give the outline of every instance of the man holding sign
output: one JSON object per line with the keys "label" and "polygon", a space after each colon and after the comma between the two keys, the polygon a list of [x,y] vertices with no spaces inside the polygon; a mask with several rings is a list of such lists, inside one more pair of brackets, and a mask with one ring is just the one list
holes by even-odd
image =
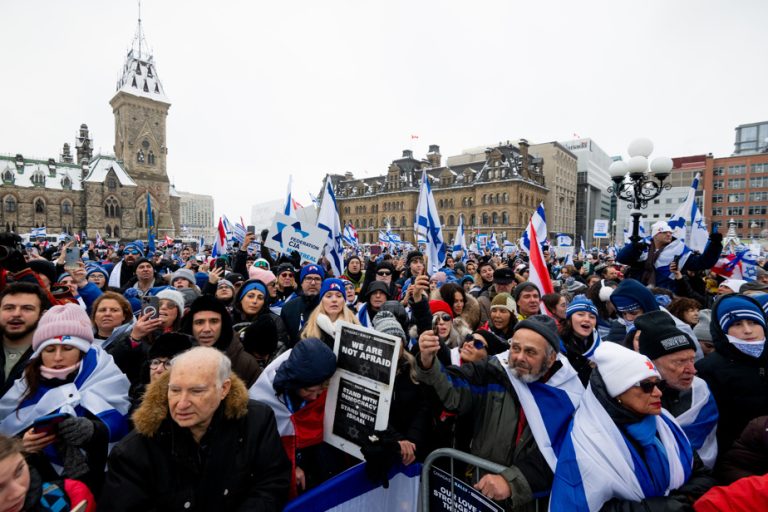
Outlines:
{"label": "man holding sign", "polygon": [[419,337],[418,380],[433,387],[446,410],[460,414],[474,414],[474,435],[471,441],[472,454],[508,467],[500,475],[486,474],[474,486],[488,498],[505,502],[512,510],[532,504],[535,495],[550,490],[561,441],[584,389],[574,369],[559,352],[560,343],[554,321],[546,315],[534,315],[518,323],[513,335],[509,352],[458,367],[445,368],[434,358],[439,348],[439,338],[431,331],[426,331]]}

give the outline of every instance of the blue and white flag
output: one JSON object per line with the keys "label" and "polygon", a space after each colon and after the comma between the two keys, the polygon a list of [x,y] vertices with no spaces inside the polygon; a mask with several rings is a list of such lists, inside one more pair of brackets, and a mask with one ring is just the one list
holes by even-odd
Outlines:
{"label": "blue and white flag", "polygon": [[317,221],[319,227],[327,232],[325,255],[329,261],[333,272],[335,276],[341,276],[343,272],[343,257],[342,234],[335,196],[330,178],[327,175],[323,197]]}
{"label": "blue and white flag", "polygon": [[44,225],[43,227],[36,228],[32,228],[30,232],[30,236],[33,237],[43,237],[47,236],[47,229]]}
{"label": "blue and white flag", "polygon": [[510,240],[504,240],[502,246],[503,244],[503,252],[506,254],[513,254],[517,252],[518,248],[516,244],[512,241]]}
{"label": "blue and white flag", "polygon": [[244,241],[246,233],[246,227],[242,223],[242,218],[240,223],[235,222],[233,229],[232,236],[232,240],[242,244]]}
{"label": "blue and white flag", "polygon": [[669,225],[673,230],[673,235],[680,240],[684,240],[686,245],[692,250],[696,251],[703,252],[709,239],[709,236],[704,219],[695,200],[695,195],[698,185],[700,177],[700,173],[697,173],[692,183],[685,201],[671,217],[667,221]]}
{"label": "blue and white flag", "polygon": [[492,253],[500,250],[500,247],[497,240],[495,231],[493,231],[487,243],[487,247]]}
{"label": "blue and white flag", "polygon": [[562,247],[569,247],[573,245],[573,238],[566,234],[561,233],[557,234],[557,246]]}
{"label": "blue and white flag", "polygon": [[198,254],[202,254],[204,250],[204,238],[205,237],[201,236],[198,243]]}
{"label": "blue and white flag", "polygon": [[583,236],[580,240],[580,245],[579,254],[582,259],[584,259],[586,256],[586,252]]}
{"label": "blue and white flag", "polygon": [[151,254],[155,252],[155,225],[154,216],[151,203],[151,198],[149,192],[147,192],[147,214],[148,246],[148,250]]}
{"label": "blue and white flag", "polygon": [[703,379],[693,376],[691,407],[675,418],[688,438],[692,447],[698,454],[706,467],[713,469],[718,452],[716,433],[719,414],[714,398],[709,389],[707,384]]}
{"label": "blue and white flag", "polygon": [[[547,230],[544,206],[543,201],[538,207],[531,218],[530,223],[536,234],[540,246],[548,245],[547,240]],[[523,242],[524,250],[529,253],[530,251],[530,237],[527,231],[523,233]]]}
{"label": "blue and white flag", "polygon": [[344,242],[348,245],[356,248],[359,244],[357,233],[354,227],[350,221],[344,228],[342,237]]}
{"label": "blue and white flag", "polygon": [[468,259],[468,251],[464,229],[463,216],[460,215],[456,233],[454,237],[453,248],[454,258],[456,258],[458,252],[462,252],[461,261],[465,263]]}
{"label": "blue and white flag", "polygon": [[295,210],[296,212],[295,203],[292,197],[292,175],[289,175],[289,180],[287,188],[287,192],[285,204],[283,209],[283,213],[287,216],[292,217],[296,217]]}
{"label": "blue and white flag", "polygon": [[427,263],[430,273],[434,272],[443,267],[445,264],[447,252],[447,245],[444,239],[441,226],[438,212],[431,188],[426,170],[422,170],[422,175],[420,193],[416,211],[416,221],[414,227],[417,241],[422,236],[426,241],[426,249]]}

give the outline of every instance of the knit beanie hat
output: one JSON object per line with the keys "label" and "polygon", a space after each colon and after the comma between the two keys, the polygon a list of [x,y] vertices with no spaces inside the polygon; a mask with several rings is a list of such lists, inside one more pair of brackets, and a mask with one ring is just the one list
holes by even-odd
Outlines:
{"label": "knit beanie hat", "polygon": [[249,279],[256,279],[262,282],[267,285],[276,280],[275,274],[268,270],[265,270],[262,268],[251,266],[248,270]]}
{"label": "knit beanie hat", "polygon": [[577,295],[571,302],[567,307],[566,312],[566,318],[568,319],[576,312],[580,311],[584,311],[590,313],[596,317],[598,316],[598,312],[596,307],[592,301],[588,298],[583,295]]}
{"label": "knit beanie hat", "polygon": [[37,357],[45,347],[54,344],[60,344],[74,346],[84,353],[89,350],[94,340],[93,330],[90,319],[85,311],[79,304],[67,303],[67,304],[54,306],[43,314],[33,335],[32,348],[34,352],[31,357]]}
{"label": "knit beanie hat", "polygon": [[303,266],[300,273],[300,283],[304,280],[306,276],[312,274],[320,276],[321,279],[324,279],[325,273],[322,267],[318,265],[314,264]]}
{"label": "knit beanie hat", "polygon": [[268,313],[263,315],[258,315],[254,321],[245,329],[240,334],[240,340],[246,352],[262,355],[272,354],[277,349],[278,339],[278,334],[275,322]]}
{"label": "knit beanie hat", "polygon": [[693,330],[694,334],[699,341],[712,341],[712,337],[710,329],[711,313],[711,309],[699,310],[699,320],[697,324]]}
{"label": "knit beanie hat", "polygon": [[654,237],[660,233],[672,232],[672,229],[666,221],[658,221],[652,225],[651,232],[651,236]]}
{"label": "knit beanie hat", "polygon": [[742,285],[743,285],[748,281],[736,279],[727,279],[722,282],[719,286],[724,286],[730,289],[735,293],[739,293],[741,289]]}
{"label": "knit beanie hat", "polygon": [[646,313],[653,311],[659,310],[659,306],[652,292],[638,281],[633,279],[624,279],[616,289],[610,294],[610,300],[619,313],[641,309]]}
{"label": "knit beanie hat", "polygon": [[389,300],[390,294],[389,286],[385,282],[381,281],[372,281],[368,286],[366,293],[366,300],[374,291],[380,291],[384,293]]}
{"label": "knit beanie hat", "polygon": [[522,329],[528,329],[534,331],[545,338],[546,341],[553,347],[556,352],[560,352],[561,344],[557,330],[557,326],[554,320],[550,317],[546,315],[533,315],[516,324],[513,334]]}
{"label": "knit beanie hat", "polygon": [[253,290],[257,290],[261,292],[264,296],[265,301],[269,301],[269,294],[266,285],[260,281],[255,279],[248,279],[240,288],[237,293],[236,299],[236,303],[239,303],[247,293]]}
{"label": "knit beanie hat", "polygon": [[410,251],[407,256],[406,263],[406,267],[410,266],[412,260],[416,258],[421,258],[423,261],[423,255],[420,251],[416,250],[412,251]]}
{"label": "knit beanie hat", "polygon": [[718,315],[717,320],[723,332],[727,334],[729,328],[736,322],[742,320],[752,320],[765,328],[766,325],[764,312],[755,301],[751,300],[745,296],[736,294],[732,295],[727,295],[718,301],[716,310]]}
{"label": "knit beanie hat", "polygon": [[634,325],[640,331],[639,340],[639,352],[653,360],[665,355],[688,349],[697,350],[690,336],[678,329],[673,318],[665,311],[655,311],[641,315],[635,320]]}
{"label": "knit beanie hat", "polygon": [[322,299],[326,293],[333,291],[339,292],[344,298],[345,294],[345,287],[344,283],[341,279],[335,278],[330,278],[324,280],[321,287],[320,294],[320,298]]}
{"label": "knit beanie hat", "polygon": [[273,382],[273,388],[278,394],[288,390],[296,390],[300,388],[314,386],[322,383],[333,375],[336,369],[336,357],[332,350],[321,340],[317,338],[307,338],[300,341],[291,350],[288,357],[277,370]]}
{"label": "knit beanie hat", "polygon": [[269,270],[270,269],[270,265],[268,261],[266,259],[262,258],[258,258],[253,262],[252,267],[261,268],[265,270]]}
{"label": "knit beanie hat", "polygon": [[174,281],[180,278],[186,279],[192,285],[196,285],[196,281],[194,271],[193,273],[191,269],[182,268],[177,270],[172,274],[170,282],[173,286]]}
{"label": "knit beanie hat", "polygon": [[430,310],[432,315],[439,313],[444,313],[448,314],[452,318],[454,316],[450,306],[445,301],[439,300],[430,300],[429,303]]}
{"label": "knit beanie hat", "polygon": [[597,369],[602,377],[609,395],[615,398],[631,387],[636,385],[640,382],[651,377],[656,377],[660,379],[660,375],[651,360],[646,356],[612,342],[603,342],[595,349],[593,358],[597,365]]}
{"label": "knit beanie hat", "polygon": [[380,332],[398,337],[405,342],[406,338],[405,332],[393,313],[386,311],[379,311],[372,320],[373,328]]}
{"label": "knit beanie hat", "polygon": [[178,291],[174,289],[170,288],[165,288],[155,295],[160,299],[164,299],[171,300],[175,304],[178,309],[179,313],[179,317],[183,316],[185,305],[184,296]]}
{"label": "knit beanie hat", "polygon": [[760,305],[767,317],[768,315],[768,293],[761,293],[752,295],[752,298],[756,300]]}
{"label": "knit beanie hat", "polygon": [[515,315],[517,314],[516,307],[516,303],[508,293],[498,293],[494,298],[491,303],[490,309],[492,310],[496,308],[507,309],[511,314]]}
{"label": "knit beanie hat", "polygon": [[145,249],[143,241],[139,240],[134,241],[126,244],[124,248],[124,252],[130,250],[130,249],[134,249],[138,250],[141,255],[145,255]]}
{"label": "knit beanie hat", "polygon": [[151,260],[145,257],[141,257],[136,260],[134,264],[134,268],[138,268],[138,266],[144,263],[146,263],[150,265],[154,270],[155,266]]}
{"label": "knit beanie hat", "polygon": [[527,281],[517,285],[514,289],[513,293],[513,297],[516,302],[519,298],[523,291],[531,287],[535,289],[540,293],[541,293],[538,287],[532,282]]}
{"label": "knit beanie hat", "polygon": [[97,273],[101,273],[106,279],[109,275],[109,274],[104,268],[99,265],[93,264],[86,266],[86,277],[90,277],[91,275]]}
{"label": "knit beanie hat", "polygon": [[221,287],[223,286],[228,287],[234,290],[234,284],[228,280],[226,279],[219,279],[218,283],[217,284],[217,288]]}
{"label": "knit beanie hat", "polygon": [[193,339],[188,335],[176,332],[170,332],[158,336],[147,352],[148,361],[158,357],[165,357],[171,359],[177,355],[193,347],[194,345]]}
{"label": "knit beanie hat", "polygon": [[509,342],[501,338],[495,334],[485,329],[478,329],[472,334],[477,334],[484,338],[488,346],[487,351],[489,356],[495,355],[509,350]]}

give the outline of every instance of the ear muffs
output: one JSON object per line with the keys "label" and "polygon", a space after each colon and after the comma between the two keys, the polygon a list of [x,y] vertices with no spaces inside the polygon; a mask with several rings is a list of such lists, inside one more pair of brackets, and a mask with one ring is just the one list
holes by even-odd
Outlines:
{"label": "ear muffs", "polygon": [[614,288],[605,285],[605,280],[601,278],[600,284],[601,282],[601,287],[599,293],[599,299],[604,303],[609,301],[610,297],[614,290]]}

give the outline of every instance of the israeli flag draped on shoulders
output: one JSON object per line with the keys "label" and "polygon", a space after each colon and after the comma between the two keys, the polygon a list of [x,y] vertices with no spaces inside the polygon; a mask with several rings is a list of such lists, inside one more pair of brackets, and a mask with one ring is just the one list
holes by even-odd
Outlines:
{"label": "israeli flag draped on shoulders", "polygon": [[496,355],[504,369],[519,399],[537,446],[553,472],[557,464],[558,456],[570,422],[584,392],[584,388],[576,372],[565,357],[559,353],[556,359],[562,363],[562,367],[555,372],[546,383],[537,382],[525,383],[512,374],[508,361],[508,352]]}
{"label": "israeli flag draped on shoulders", "polygon": [[343,259],[342,232],[334,193],[330,177],[327,176],[322,200],[317,222],[319,227],[327,232],[327,236],[325,250],[325,254],[330,263],[335,277],[341,276],[344,270],[343,265]]}
{"label": "israeli flag draped on shoulders", "polygon": [[714,467],[718,451],[716,433],[719,414],[714,398],[704,380],[698,377],[693,378],[691,407],[675,418],[687,436],[693,449],[697,452],[703,463],[710,469]]}
{"label": "israeli flag draped on shoulders", "polygon": [[[605,503],[613,498],[639,502],[655,495],[646,491],[653,486],[646,467],[637,467],[640,458],[596,397],[590,384],[584,394],[569,429],[559,455],[549,506],[550,511],[564,511],[590,512],[600,510]],[[682,486],[689,479],[693,465],[693,453],[684,432],[669,413],[662,409],[661,415],[654,417],[659,439],[664,449],[668,465],[668,480],[666,489],[662,496]],[[651,468],[651,471],[660,472],[663,468]]]}
{"label": "israeli flag draped on shoulders", "polygon": [[428,272],[430,274],[441,268],[445,265],[447,251],[447,245],[444,239],[438,212],[431,188],[426,170],[422,171],[420,194],[416,211],[416,222],[414,228],[417,240],[423,238],[426,242],[426,249]]}
{"label": "israeli flag draped on shoulders", "polygon": [[111,355],[96,347],[91,347],[83,358],[77,376],[73,382],[52,388],[40,387],[35,395],[24,400],[19,407],[20,402],[27,389],[26,378],[17,379],[13,386],[0,400],[0,433],[12,436],[16,435],[30,427],[36,418],[59,412],[75,416],[84,416],[86,411],[97,417],[108,427],[110,443],[120,440],[128,431],[127,415],[130,407],[128,397],[130,382],[115,364]]}

